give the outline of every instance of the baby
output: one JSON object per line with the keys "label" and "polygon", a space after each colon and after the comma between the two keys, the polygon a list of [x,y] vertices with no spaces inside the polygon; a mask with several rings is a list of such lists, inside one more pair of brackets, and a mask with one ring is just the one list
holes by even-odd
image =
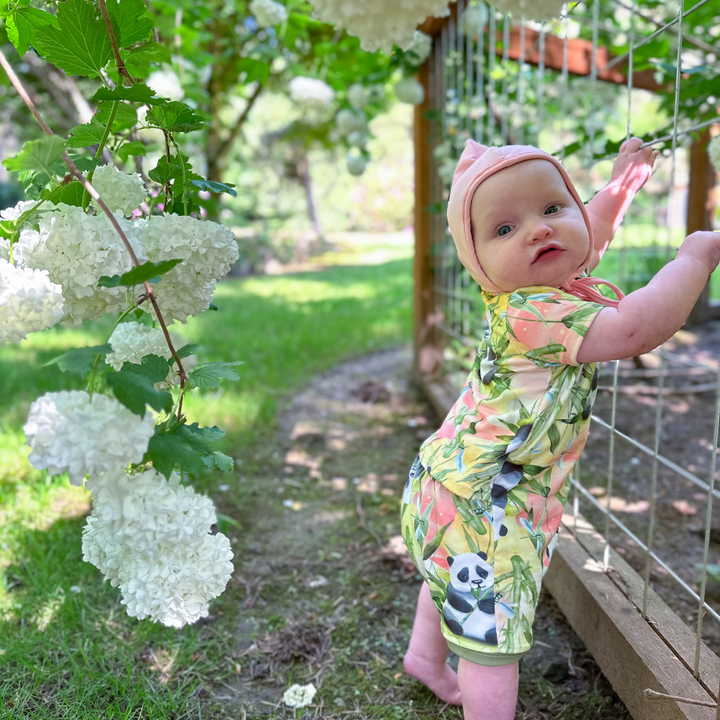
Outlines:
{"label": "baby", "polygon": [[[618,300],[608,299],[592,287],[603,282],[587,277],[607,248],[636,192],[649,178],[657,154],[632,137],[622,145],[609,183],[585,208],[561,163],[545,152],[530,146],[485,147],[469,139],[459,162],[449,198],[448,220],[461,262],[481,288],[489,325],[462,393],[438,431],[423,443],[404,491],[401,528],[407,548],[424,579],[409,647],[404,659],[405,671],[425,683],[442,701],[463,705],[465,720],[513,720],[518,688],[518,660],[532,647],[534,617],[543,578],[551,558],[568,493],[569,476],[584,447],[597,386],[596,362],[637,356],[658,347],[681,327],[720,259],[720,232],[696,232],[684,240],[675,260],[666,265],[647,286],[625,297],[614,287]],[[446,663],[448,648],[460,657],[457,675]]]}

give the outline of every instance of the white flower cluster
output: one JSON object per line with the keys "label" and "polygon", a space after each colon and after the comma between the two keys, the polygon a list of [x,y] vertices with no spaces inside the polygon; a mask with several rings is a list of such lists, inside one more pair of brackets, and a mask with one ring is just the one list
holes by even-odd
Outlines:
{"label": "white flower cluster", "polygon": [[106,363],[110,365],[116,370],[120,371],[125,362],[140,364],[145,355],[155,355],[169,359],[171,354],[162,330],[133,322],[126,322],[118,325],[113,332],[109,339],[113,352],[109,353],[105,358]]}
{"label": "white flower cluster", "polygon": [[[136,222],[141,242],[149,260],[156,262],[179,258],[184,261],[162,276],[161,281],[154,286],[159,307],[167,323],[177,320],[184,323],[188,316],[198,315],[209,307],[217,280],[224,276],[239,256],[237,244],[233,234],[228,228],[213,222],[200,220],[187,216],[165,214],[147,219],[141,218]],[[148,311],[155,315],[151,307]]]}
{"label": "white flower cluster", "polygon": [[560,17],[565,0],[489,0],[490,4],[506,15],[510,15],[517,19],[523,17],[527,20],[540,21],[552,20]]}
{"label": "white flower cluster", "polygon": [[300,708],[305,707],[312,702],[317,691],[314,685],[311,683],[307,685],[294,684],[287,689],[283,695],[283,703],[289,707],[296,708]]}
{"label": "white flower cluster", "polygon": [[356,110],[361,110],[366,104],[368,100],[368,94],[364,86],[359,83],[354,83],[347,89],[347,99],[350,106]]}
{"label": "white flower cluster", "polygon": [[90,397],[85,391],[62,391],[45,394],[33,403],[24,429],[30,450],[29,461],[37,469],[46,469],[52,474],[68,473],[71,483],[80,486],[88,473],[91,477],[141,461],[153,434],[154,419],[151,413],[146,413],[144,419],[133,413],[115,399],[98,393]]}
{"label": "white flower cluster", "polygon": [[[125,287],[101,288],[97,286],[100,277],[124,273],[131,269],[131,260],[123,243],[106,216],[90,216],[79,207],[60,204],[57,210],[40,214],[38,230],[26,228],[21,231],[19,240],[13,247],[14,259],[18,266],[38,270],[47,270],[51,281],[61,286],[67,315],[78,325],[88,319],[97,320],[105,313],[123,311],[126,306],[126,291]],[[146,258],[134,225],[116,213],[116,218],[142,263]]]}
{"label": "white flower cluster", "polygon": [[259,26],[264,28],[276,25],[285,21],[288,15],[286,7],[280,3],[273,0],[252,0],[249,6],[250,11],[257,21]]}
{"label": "white flower cluster", "polygon": [[363,174],[367,166],[367,162],[365,158],[361,153],[351,152],[346,157],[346,166],[349,173],[354,176],[359,176]]}
{"label": "white flower cluster", "polygon": [[466,8],[462,18],[460,27],[463,34],[476,38],[483,33],[488,19],[488,12],[485,4],[471,6]]}
{"label": "white flower cluster", "polygon": [[350,35],[358,36],[362,49],[372,52],[381,49],[387,53],[391,51],[393,43],[405,49],[413,42],[415,28],[429,16],[442,17],[449,15],[449,0],[374,0],[358,0],[351,2],[344,0],[309,0],[314,9],[314,16],[321,20],[345,29]]}
{"label": "white flower cluster", "polygon": [[395,91],[397,99],[401,102],[413,105],[417,105],[423,102],[425,95],[424,87],[418,81],[413,78],[404,78],[395,84]]}
{"label": "white flower cluster", "polygon": [[[431,54],[433,41],[430,36],[416,29],[412,42],[405,52],[405,57],[414,65],[422,65]],[[466,15],[471,8],[467,8],[465,15]]]}
{"label": "white flower cluster", "polygon": [[720,172],[720,135],[713,138],[708,145],[708,152],[711,160],[717,172]]}
{"label": "white flower cluster", "polygon": [[344,134],[348,134],[354,132],[359,132],[364,133],[367,126],[366,118],[364,114],[355,112],[349,109],[345,108],[338,111],[335,119],[336,125],[339,131]]}
{"label": "white flower cluster", "polygon": [[[146,198],[148,193],[139,174],[128,174],[118,170],[111,163],[95,169],[91,183],[111,212],[121,211],[123,215],[130,215]],[[99,206],[93,200],[93,205],[99,210]]]}
{"label": "white flower cluster", "polygon": [[[29,201],[20,201],[13,207],[6,208],[0,211],[0,221],[13,221],[18,219],[23,213],[36,205],[37,201],[31,200]],[[10,243],[9,239],[0,237],[0,259],[10,260]]]}
{"label": "white flower cluster", "polygon": [[64,317],[64,301],[61,287],[49,280],[47,271],[16,267],[4,259],[0,259],[0,343],[18,342],[26,337],[28,333],[39,331],[51,327]]}
{"label": "white flower cluster", "polygon": [[290,96],[292,101],[303,108],[307,109],[322,110],[328,108],[333,102],[335,93],[331,87],[321,80],[302,76],[298,76],[291,79],[288,85]]}
{"label": "white flower cluster", "polygon": [[178,76],[173,70],[157,70],[150,73],[146,80],[146,84],[159,96],[174,101],[182,101],[185,95],[185,92]]}
{"label": "white flower cluster", "polygon": [[222,593],[233,572],[232,553],[228,539],[222,534],[210,535],[210,529],[216,519],[214,507],[210,499],[181,484],[175,473],[168,481],[153,469],[130,477],[118,469],[99,477],[93,487],[94,505],[83,532],[83,558],[97,567],[114,587],[119,587],[129,615],[141,619],[147,618],[178,628],[208,615],[209,601]]}

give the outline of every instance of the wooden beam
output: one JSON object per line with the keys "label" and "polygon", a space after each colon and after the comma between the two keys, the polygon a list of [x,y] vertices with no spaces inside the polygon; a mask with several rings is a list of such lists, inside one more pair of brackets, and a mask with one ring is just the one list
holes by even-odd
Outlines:
{"label": "wooden beam", "polygon": [[[690,150],[686,234],[690,234],[697,231],[712,230],[712,223],[715,204],[715,193],[716,173],[707,153],[707,146],[711,138],[710,131],[706,129],[692,144]],[[688,319],[688,324],[700,324],[713,317],[713,309],[710,305],[708,282]]]}
{"label": "wooden beam", "polygon": [[[689,704],[667,699],[648,699],[645,694],[645,689],[713,704],[715,699],[693,678],[692,674],[661,637],[642,617],[633,603],[618,588],[602,569],[601,563],[584,548],[577,537],[564,528],[544,582],[573,628],[583,641],[635,720],[715,720],[716,708]],[[587,532],[596,533],[586,522]]]}
{"label": "wooden beam", "polygon": [[432,305],[432,272],[430,262],[430,248],[432,240],[432,217],[428,210],[432,202],[431,193],[431,178],[432,162],[430,142],[430,123],[427,116],[432,100],[429,84],[429,64],[425,63],[419,71],[418,80],[425,89],[425,101],[415,107],[414,120],[415,196],[414,219],[415,248],[414,261],[414,363],[416,374],[433,372],[437,370],[436,347],[439,340],[431,319]]}

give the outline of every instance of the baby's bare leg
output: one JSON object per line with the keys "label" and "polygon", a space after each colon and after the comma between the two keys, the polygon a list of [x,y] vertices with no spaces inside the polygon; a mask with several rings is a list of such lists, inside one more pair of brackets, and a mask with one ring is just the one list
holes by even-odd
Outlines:
{"label": "baby's bare leg", "polygon": [[463,700],[464,720],[514,720],[518,693],[519,667],[518,663],[493,667],[478,665],[460,658],[458,673],[458,678]]}
{"label": "baby's bare leg", "polygon": [[424,583],[419,596],[414,624],[408,650],[404,657],[404,667],[407,673],[424,683],[437,697],[445,702],[456,705],[462,704],[457,675],[446,663],[448,647],[440,628],[440,617],[437,609],[432,600],[428,586]]}

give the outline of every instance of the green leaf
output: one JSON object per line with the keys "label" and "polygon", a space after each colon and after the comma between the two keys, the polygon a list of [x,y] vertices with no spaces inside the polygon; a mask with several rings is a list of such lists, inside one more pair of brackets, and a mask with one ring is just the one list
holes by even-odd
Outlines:
{"label": "green leaf", "polygon": [[96,102],[103,101],[118,101],[122,100],[147,104],[161,104],[166,101],[161,98],[157,97],[154,90],[143,83],[138,83],[127,87],[119,86],[112,90],[105,87],[98,89],[91,99]]}
{"label": "green leaf", "polygon": [[212,455],[217,449],[218,444],[225,435],[224,431],[216,427],[199,427],[198,423],[194,423],[190,425],[184,425],[178,428],[176,432],[177,435],[186,439],[196,452],[206,455]]}
{"label": "green leaf", "polygon": [[238,361],[230,363],[220,362],[209,363],[199,367],[190,374],[188,380],[191,386],[201,388],[215,388],[219,386],[222,379],[227,379],[233,381],[239,380],[239,375],[233,368],[244,363]]}
{"label": "green leaf", "polygon": [[49,180],[54,174],[52,167],[53,163],[62,157],[65,150],[65,141],[57,135],[52,135],[36,140],[27,142],[22,149],[16,156],[5,159],[2,164],[10,171],[30,171],[40,173]]}
{"label": "green leaf", "polygon": [[234,469],[234,459],[230,457],[219,451],[215,451],[211,456],[214,460],[215,465],[222,471],[228,472]]}
{"label": "green leaf", "polygon": [[238,65],[239,71],[246,73],[245,83],[249,83],[257,81],[262,84],[268,79],[270,71],[269,63],[249,58],[243,58]]}
{"label": "green leaf", "polygon": [[120,286],[133,287],[137,285],[161,276],[183,261],[182,259],[174,259],[158,262],[147,261],[141,265],[133,267],[131,270],[121,275],[107,276],[103,276],[99,279],[98,286],[111,288]]}
{"label": "green leaf", "polygon": [[105,124],[99,121],[98,117],[94,116],[90,123],[76,126],[70,130],[70,137],[67,142],[68,147],[76,148],[85,147],[100,143],[104,135],[105,129]]}
{"label": "green leaf", "polygon": [[198,130],[204,127],[204,122],[189,106],[181,102],[173,101],[166,104],[153,107],[148,113],[146,117],[146,121],[148,125],[160,128],[172,133],[180,132],[186,133]]}
{"label": "green leaf", "polygon": [[216,524],[220,532],[227,534],[229,530],[229,527],[234,527],[238,529],[242,529],[242,525],[238,521],[231,517],[227,515],[220,513],[216,512]]}
{"label": "green leaf", "polygon": [[158,161],[158,165],[148,173],[148,177],[152,180],[162,185],[166,184],[172,180],[181,181],[183,176],[182,168],[184,163],[186,177],[192,172],[192,168],[187,160],[187,156],[182,156],[178,155],[172,156],[169,162],[164,154]]}
{"label": "green leaf", "polygon": [[169,49],[155,41],[149,41],[141,45],[128,50],[121,50],[121,55],[129,72],[134,76],[147,77],[152,69],[152,64],[157,63],[170,63],[172,58]]}
{"label": "green leaf", "polygon": [[126,162],[130,156],[136,157],[137,156],[144,156],[148,151],[141,141],[132,141],[123,144],[115,153],[118,158],[121,162]]}
{"label": "green leaf", "polygon": [[237,193],[234,188],[234,185],[217,182],[204,179],[191,179],[191,184],[201,190],[205,190],[216,193],[227,193],[236,198]]}
{"label": "green leaf", "polygon": [[94,77],[100,75],[102,69],[112,57],[112,47],[103,20],[97,16],[94,3],[83,0],[67,0],[58,4],[57,25],[46,25],[35,29],[37,49],[44,58],[70,75]]}
{"label": "green leaf", "polygon": [[[134,413],[144,418],[146,408],[146,404],[158,411],[170,412],[173,404],[172,395],[168,392],[155,390],[152,380],[146,375],[141,372],[136,372],[131,364],[126,364],[120,372],[110,372],[106,377],[107,383],[111,388],[116,398],[124,405]],[[141,367],[136,365],[135,368]]]}
{"label": "green leaf", "polygon": [[63,203],[70,206],[83,207],[84,186],[78,181],[75,180],[63,186],[59,193],[53,198],[52,202],[55,204]]}
{"label": "green leaf", "polygon": [[71,350],[45,363],[45,367],[56,363],[62,372],[74,372],[81,376],[85,376],[92,366],[95,357],[106,355],[112,351],[112,346],[108,343],[102,345],[94,346]]}
{"label": "green leaf", "polygon": [[147,8],[143,0],[107,0],[107,8],[110,15],[114,31],[119,47],[125,48],[148,38],[153,29],[153,22],[147,11]]}
{"label": "green leaf", "polygon": [[58,22],[56,17],[50,13],[36,8],[16,6],[14,10],[4,17],[8,38],[15,47],[21,57],[28,51],[30,45],[36,43],[35,34],[36,28],[47,26],[57,26]]}
{"label": "green leaf", "polygon": [[[137,109],[132,105],[122,102],[118,105],[112,127],[112,132],[118,132],[132,128],[137,124]],[[113,105],[113,101],[104,101],[99,104],[96,116],[101,123],[106,126],[109,120]]]}
{"label": "green leaf", "polygon": [[182,470],[188,472],[199,472],[203,470],[204,464],[201,458],[187,441],[181,437],[171,434],[162,434],[151,437],[146,455],[143,460],[151,460],[155,469],[168,479],[176,465]]}
{"label": "green leaf", "polygon": [[[180,359],[183,359],[195,353],[199,349],[200,345],[191,343],[188,343],[177,351],[177,354]],[[171,365],[174,361],[174,357],[171,361]]]}
{"label": "green leaf", "polygon": [[123,371],[133,372],[145,376],[152,383],[162,382],[166,379],[169,368],[169,363],[165,358],[152,354],[150,354],[143,357],[140,364],[134,363],[124,363],[123,367]]}

